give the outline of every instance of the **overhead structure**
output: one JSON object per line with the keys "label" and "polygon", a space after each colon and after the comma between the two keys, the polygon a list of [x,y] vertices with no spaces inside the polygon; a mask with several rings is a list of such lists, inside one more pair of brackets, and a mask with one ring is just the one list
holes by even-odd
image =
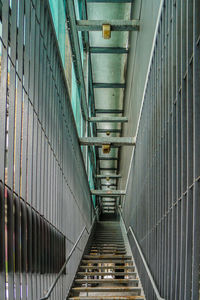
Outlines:
{"label": "overhead structure", "polygon": [[[80,143],[80,145],[97,145],[95,146],[102,145],[121,146],[134,146],[135,144],[135,138],[133,137],[87,137],[85,138],[81,138],[79,139]],[[109,157],[106,158],[109,159]]]}
{"label": "overhead structure", "polygon": [[89,49],[90,53],[95,54],[128,54],[128,50],[127,48],[119,47],[90,47]]}
{"label": "overhead structure", "polygon": [[104,24],[108,24],[111,26],[111,30],[114,31],[138,31],[139,29],[139,21],[137,20],[77,20],[76,25],[77,23],[77,30],[82,31],[102,31],[102,27]]}
{"label": "overhead structure", "polygon": [[134,137],[122,137],[123,124],[128,123],[128,119],[124,114],[124,91],[126,87],[126,69],[129,39],[129,33],[137,34],[140,27],[139,20],[134,20],[131,18],[132,0],[86,0],[83,4],[87,5],[82,9],[86,11],[84,18],[76,19],[74,23],[76,32],[81,32],[86,42],[85,46],[88,51],[90,60],[89,69],[91,69],[91,80],[89,89],[92,93],[91,103],[92,109],[87,120],[93,132],[93,136],[83,137],[79,139],[80,146],[88,146],[88,150],[95,146],[96,152],[96,176],[97,184],[95,188],[97,192],[93,191],[92,194],[102,198],[111,196],[105,190],[109,187],[116,191],[118,186],[118,181],[121,177],[119,160],[120,156],[121,146],[135,146],[136,142]]}
{"label": "overhead structure", "polygon": [[126,191],[124,190],[91,190],[91,194],[93,195],[102,196],[110,196],[114,197],[124,195],[126,194]]}
{"label": "overhead structure", "polygon": [[121,178],[121,174],[99,174],[95,176],[100,179],[111,178]]}
{"label": "overhead structure", "polygon": [[126,117],[91,117],[87,120],[90,122],[102,122],[106,123],[108,122],[119,123],[123,123],[128,122],[128,118]]}
{"label": "overhead structure", "polygon": [[125,83],[103,83],[101,82],[97,83],[99,82],[94,82],[93,84],[93,88],[111,88],[109,89],[113,88],[111,89],[116,88],[125,88]]}

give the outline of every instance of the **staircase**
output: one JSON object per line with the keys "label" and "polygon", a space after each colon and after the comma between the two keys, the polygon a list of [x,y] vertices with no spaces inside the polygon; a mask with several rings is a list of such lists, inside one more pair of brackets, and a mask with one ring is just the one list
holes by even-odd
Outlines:
{"label": "staircase", "polygon": [[131,256],[127,255],[127,253],[119,222],[98,222],[88,255],[84,255],[80,265],[73,284],[68,299],[80,300],[89,299],[145,299],[137,272]]}

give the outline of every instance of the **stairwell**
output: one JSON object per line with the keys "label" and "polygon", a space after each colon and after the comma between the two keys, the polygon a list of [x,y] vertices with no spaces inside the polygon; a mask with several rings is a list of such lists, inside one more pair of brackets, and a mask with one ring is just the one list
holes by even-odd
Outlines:
{"label": "stairwell", "polygon": [[134,261],[131,255],[127,255],[127,246],[124,240],[119,222],[103,221],[97,223],[95,232],[88,253],[84,255],[80,264],[68,297],[69,300],[100,299],[145,299],[143,291]]}

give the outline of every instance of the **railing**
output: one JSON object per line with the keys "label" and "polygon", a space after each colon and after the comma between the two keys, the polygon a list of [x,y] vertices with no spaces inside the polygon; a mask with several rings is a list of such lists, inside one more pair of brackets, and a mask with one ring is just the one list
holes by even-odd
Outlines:
{"label": "railing", "polygon": [[[85,227],[84,227],[77,240],[70,252],[69,255],[68,255],[66,260],[61,269],[56,278],[50,287],[48,291],[44,297],[40,298],[40,300],[45,300],[49,298],[53,290],[56,285],[57,282],[61,276],[68,262],[76,248],[81,238],[82,237],[85,230],[87,231],[88,235],[90,234],[96,218],[96,214],[93,220],[92,224],[89,231],[88,230],[85,225]],[[97,211],[96,209],[95,212]]]}
{"label": "railing", "polygon": [[[141,258],[145,268],[150,281],[155,294],[158,300],[165,300],[165,299],[161,297],[156,285],[156,284],[154,280],[150,270],[147,263],[140,246],[135,235],[133,230],[131,226],[129,226],[128,231],[127,228],[126,231],[127,235],[129,231],[130,231],[132,235],[136,245]],[[125,227],[126,228],[125,224],[120,207],[119,210],[120,215]]]}

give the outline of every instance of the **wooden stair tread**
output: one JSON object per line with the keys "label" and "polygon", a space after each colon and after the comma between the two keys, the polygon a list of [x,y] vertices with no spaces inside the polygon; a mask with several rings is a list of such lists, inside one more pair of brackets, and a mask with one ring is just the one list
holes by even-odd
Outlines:
{"label": "wooden stair tread", "polygon": [[109,276],[107,275],[112,276],[131,276],[135,275],[133,276],[137,275],[137,272],[79,272],[76,274],[83,276]]}
{"label": "wooden stair tread", "polygon": [[134,269],[135,267],[134,265],[130,266],[88,266],[82,265],[78,267],[81,269],[123,269],[121,270],[126,269]]}
{"label": "wooden stair tread", "polygon": [[92,263],[90,264],[99,263],[121,263],[119,264],[125,263],[123,264],[128,263],[132,263],[132,260],[116,259],[101,259],[103,260],[95,259],[83,259],[82,262],[84,264],[88,264]]}
{"label": "wooden stair tread", "polygon": [[79,297],[71,297],[67,299],[72,300],[88,300],[86,299],[95,300],[99,299],[101,300],[105,299],[112,300],[116,300],[123,299],[121,300],[132,299],[143,300],[144,298],[144,296],[103,296],[103,299],[102,296],[81,296]]}
{"label": "wooden stair tread", "polygon": [[144,296],[140,296],[134,295],[136,296],[102,296],[104,297],[100,296],[87,296],[71,297],[67,299],[72,300],[88,300],[86,299],[95,300],[99,299],[101,300],[105,299],[112,300],[117,300],[121,299],[119,300],[134,299],[141,300],[145,299]]}
{"label": "wooden stair tread", "polygon": [[75,279],[75,283],[81,283],[79,284],[84,283],[115,283],[113,284],[120,283],[138,283],[138,278],[131,279],[125,278],[127,279],[118,279],[106,278],[104,279]]}
{"label": "wooden stair tread", "polygon": [[112,286],[103,286],[99,287],[74,287],[73,286],[72,291],[79,292],[141,292],[141,288],[139,287],[132,287],[116,286],[118,287]]}
{"label": "wooden stair tread", "polygon": [[84,254],[83,259],[107,259],[111,258],[112,260],[115,259],[125,259],[130,260],[133,258],[130,256],[125,255],[121,255],[105,254],[101,255],[97,254],[92,254],[90,255],[85,255]]}

